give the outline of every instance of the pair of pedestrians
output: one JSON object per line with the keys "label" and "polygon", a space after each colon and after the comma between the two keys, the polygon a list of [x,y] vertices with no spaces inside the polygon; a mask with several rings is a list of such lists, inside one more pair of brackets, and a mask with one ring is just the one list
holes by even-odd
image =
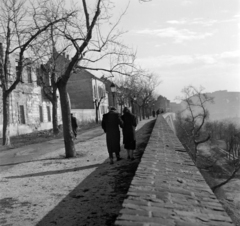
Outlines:
{"label": "pair of pedestrians", "polygon": [[123,114],[122,116],[117,112],[115,107],[110,107],[110,111],[106,114],[103,115],[102,123],[102,127],[106,135],[107,148],[108,150],[110,160],[110,164],[113,164],[113,153],[115,152],[117,160],[117,161],[121,160],[120,153],[120,132],[119,125],[122,129],[123,133],[123,140],[124,148],[127,150],[128,154],[128,159],[134,160],[133,153],[136,147],[136,136],[135,132],[137,124],[137,120],[136,116],[132,114],[128,108],[126,106],[123,110]]}

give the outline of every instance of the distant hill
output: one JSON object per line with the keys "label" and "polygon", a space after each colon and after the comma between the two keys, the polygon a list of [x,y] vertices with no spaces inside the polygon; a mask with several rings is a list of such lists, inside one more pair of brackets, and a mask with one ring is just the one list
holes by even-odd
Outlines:
{"label": "distant hill", "polygon": [[212,104],[208,104],[207,107],[210,113],[210,119],[213,120],[217,120],[233,118],[239,118],[240,116],[240,92],[229,92],[225,90],[223,91],[218,91],[211,93],[207,93],[207,95],[214,97],[214,103]]}
{"label": "distant hill", "polygon": [[[240,120],[240,92],[228,92],[227,90],[224,90],[220,91],[216,91],[212,93],[205,93],[208,95],[212,97],[214,97],[214,104],[208,103],[206,106],[209,111],[210,115],[210,120],[214,120],[233,119],[231,120],[236,121]],[[184,107],[183,103],[178,104],[176,103],[170,103],[171,111],[176,112],[184,109]]]}

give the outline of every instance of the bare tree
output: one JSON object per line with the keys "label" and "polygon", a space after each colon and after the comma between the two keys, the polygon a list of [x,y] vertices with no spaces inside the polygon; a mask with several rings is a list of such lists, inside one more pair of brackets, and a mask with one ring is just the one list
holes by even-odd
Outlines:
{"label": "bare tree", "polygon": [[[68,51],[72,56],[71,58],[65,61],[63,65],[57,65],[62,68],[58,71],[59,75],[56,84],[58,88],[60,96],[61,108],[63,124],[63,128],[66,158],[73,157],[76,155],[75,147],[71,131],[70,104],[68,99],[67,86],[68,81],[72,73],[76,68],[80,69],[99,70],[111,73],[112,74],[116,73],[125,74],[123,71],[123,67],[127,67],[131,68],[135,58],[135,54],[129,51],[129,49],[118,40],[124,32],[118,31],[116,28],[125,12],[121,13],[119,20],[113,24],[110,21],[111,16],[110,15],[111,3],[109,1],[97,0],[94,6],[85,0],[81,0],[81,8],[79,12],[79,17],[77,17],[69,23],[65,23],[57,28],[61,34],[65,42],[70,44],[74,47]],[[107,58],[110,62],[110,67],[97,67],[96,63]],[[102,31],[106,30],[106,23],[110,28],[105,36]],[[59,49],[58,45],[55,46]]]}
{"label": "bare tree", "polygon": [[160,82],[155,74],[145,71],[144,73],[139,76],[138,77],[138,78],[135,85],[136,87],[136,104],[138,105],[140,118],[141,121],[141,116],[142,116],[144,120],[146,116],[146,108],[148,105],[151,100],[152,102],[154,91],[156,88],[160,83]]}
{"label": "bare tree", "polygon": [[[61,61],[65,53],[72,45],[71,43],[67,43],[63,41],[62,33],[58,30],[64,29],[67,25],[71,23],[73,18],[76,17],[78,11],[74,5],[72,8],[68,9],[68,14],[75,15],[69,20],[67,19],[56,25],[52,25],[47,29],[41,35],[38,39],[38,42],[34,45],[30,47],[37,59],[39,67],[37,75],[38,79],[38,83],[42,88],[45,97],[51,102],[52,106],[52,121],[53,133],[56,134],[59,132],[58,121],[58,97],[57,90],[58,92],[57,83],[58,79],[61,73],[61,69],[59,72],[59,61]],[[52,7],[62,11],[66,8],[65,0],[58,0],[53,3]],[[49,16],[53,21],[55,16],[53,12],[50,14],[45,16],[47,20]]]}
{"label": "bare tree", "polygon": [[183,130],[187,136],[189,140],[193,143],[194,147],[194,149],[192,153],[191,153],[194,161],[196,162],[197,158],[197,149],[198,145],[207,141],[210,139],[210,134],[205,135],[202,131],[203,131],[203,127],[209,115],[209,114],[206,108],[206,104],[210,102],[211,103],[213,103],[213,97],[211,97],[203,93],[204,88],[202,86],[198,89],[193,86],[188,86],[183,89],[182,92],[185,95],[182,97],[178,97],[177,99],[182,101],[182,105],[183,104],[185,109],[182,113],[181,117],[183,117],[183,119],[184,123],[181,123],[181,126],[183,126]]}
{"label": "bare tree", "polygon": [[125,76],[116,76],[113,81],[117,88],[116,90],[116,94],[117,104],[120,105],[120,111],[121,115],[123,111],[123,106],[127,106],[128,107],[130,106],[131,98],[130,98],[132,93],[128,86],[128,82],[131,77],[132,79],[132,75],[130,74],[129,74]]}
{"label": "bare tree", "polygon": [[[226,152],[228,156],[228,164],[230,167],[232,171],[230,173],[229,171],[229,176],[227,179],[220,183],[212,187],[213,192],[214,191],[227,183],[234,178],[240,169],[240,132],[239,130],[233,123],[225,122],[225,125],[223,129],[224,133],[223,137],[221,138],[225,141],[226,145]],[[217,127],[216,131],[217,133],[217,129],[218,129]]]}
{"label": "bare tree", "polygon": [[[0,62],[1,72],[0,76],[2,92],[3,110],[3,145],[10,145],[10,134],[9,127],[10,123],[9,108],[9,98],[11,93],[21,81],[22,73],[24,68],[30,61],[25,59],[30,55],[30,47],[36,43],[39,36],[50,27],[60,22],[66,20],[74,14],[69,14],[64,11],[60,11],[59,8],[52,8],[51,1],[32,2],[32,6],[27,0],[2,0],[0,3],[0,35],[4,38],[0,46]],[[11,64],[10,58],[15,54],[17,55],[18,65],[18,69],[15,75],[10,72],[10,68],[16,66]],[[50,12],[55,17],[46,17]]]}
{"label": "bare tree", "polygon": [[[57,90],[58,92],[57,83],[59,77],[58,68],[58,62],[64,52],[67,48],[68,47],[64,47],[61,51],[62,52],[57,52],[55,46],[56,40],[58,37],[58,35],[54,34],[53,25],[50,29],[49,36],[45,34],[45,37],[49,37],[49,40],[43,40],[44,43],[40,42],[39,44],[42,45],[36,48],[36,46],[33,48],[36,55],[39,55],[39,60],[37,61],[41,62],[40,67],[38,71],[38,82],[42,88],[43,91],[45,96],[52,104],[52,120],[53,132],[54,134],[58,134],[59,130],[58,123],[58,114],[57,110],[58,102],[58,97]],[[45,57],[47,56],[48,61],[47,62],[46,61]],[[43,33],[48,35],[48,32]],[[44,54],[43,51],[45,51],[45,55]],[[41,48],[43,50],[41,51],[40,50]],[[49,51],[47,54],[46,53],[48,51]]]}

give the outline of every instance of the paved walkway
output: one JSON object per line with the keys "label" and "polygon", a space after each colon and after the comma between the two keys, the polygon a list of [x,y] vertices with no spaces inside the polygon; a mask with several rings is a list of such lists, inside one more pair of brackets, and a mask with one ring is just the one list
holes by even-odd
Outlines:
{"label": "paved walkway", "polygon": [[[0,148],[0,166],[2,171],[7,169],[17,164],[29,162],[40,158],[46,154],[48,154],[54,151],[59,149],[63,149],[62,153],[64,154],[64,141],[61,137],[61,139],[56,139],[40,143],[33,144],[13,149],[10,149],[5,151],[1,151],[1,145]],[[77,139],[75,140],[75,144],[81,143],[82,142],[104,134],[103,130],[102,129],[100,125],[99,127],[85,131],[78,135]],[[137,129],[139,129],[145,124],[153,119],[154,118],[149,118],[151,119],[147,119],[139,121]]]}
{"label": "paved walkway", "polygon": [[[64,158],[64,148],[63,143],[58,140],[54,140],[38,146],[38,152],[35,145],[16,150],[10,150],[12,155],[15,153],[14,162],[9,166],[0,166],[0,226],[7,226],[11,225],[18,226],[51,226],[55,225],[62,226],[80,226],[113,225],[116,218],[121,208],[121,206],[140,160],[146,146],[155,121],[149,122],[146,126],[142,126],[152,119],[139,122],[139,129],[137,133],[137,148],[134,153],[135,159],[133,162],[127,159],[127,152],[122,148],[121,154],[122,160],[116,162],[114,158],[114,164],[110,166],[106,145],[106,137],[101,128],[91,130],[94,137],[90,140],[90,131],[80,136],[77,141],[76,148],[78,157],[68,159]],[[24,158],[33,158],[33,160],[25,163]],[[9,167],[7,170],[1,171],[5,167]],[[80,140],[85,136],[85,142]],[[42,151],[48,153],[40,155]],[[16,162],[23,160],[24,163]],[[20,155],[23,159],[19,159]],[[36,155],[40,152],[39,156]]]}
{"label": "paved walkway", "polygon": [[127,194],[128,198],[124,200],[123,207],[114,225],[123,226],[212,226],[228,226],[233,225],[232,221],[226,213],[221,205],[186,152],[184,148],[161,115],[158,118],[147,146]]}

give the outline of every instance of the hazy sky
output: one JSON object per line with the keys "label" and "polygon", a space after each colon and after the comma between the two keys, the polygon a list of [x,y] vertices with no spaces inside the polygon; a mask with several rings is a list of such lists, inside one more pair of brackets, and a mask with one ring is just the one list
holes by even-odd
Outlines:
{"label": "hazy sky", "polygon": [[[147,3],[141,3],[137,0],[131,0],[127,13],[122,20],[120,26],[123,29],[129,32],[123,36],[124,43],[129,45],[137,49],[137,63],[143,67],[159,75],[162,82],[156,91],[173,102],[175,97],[181,95],[181,89],[188,85],[201,86],[205,87],[206,92],[212,92],[217,90],[240,91],[240,52],[239,47],[240,15],[240,0],[153,0]],[[117,10],[122,9],[127,4],[128,0],[115,0]]]}

